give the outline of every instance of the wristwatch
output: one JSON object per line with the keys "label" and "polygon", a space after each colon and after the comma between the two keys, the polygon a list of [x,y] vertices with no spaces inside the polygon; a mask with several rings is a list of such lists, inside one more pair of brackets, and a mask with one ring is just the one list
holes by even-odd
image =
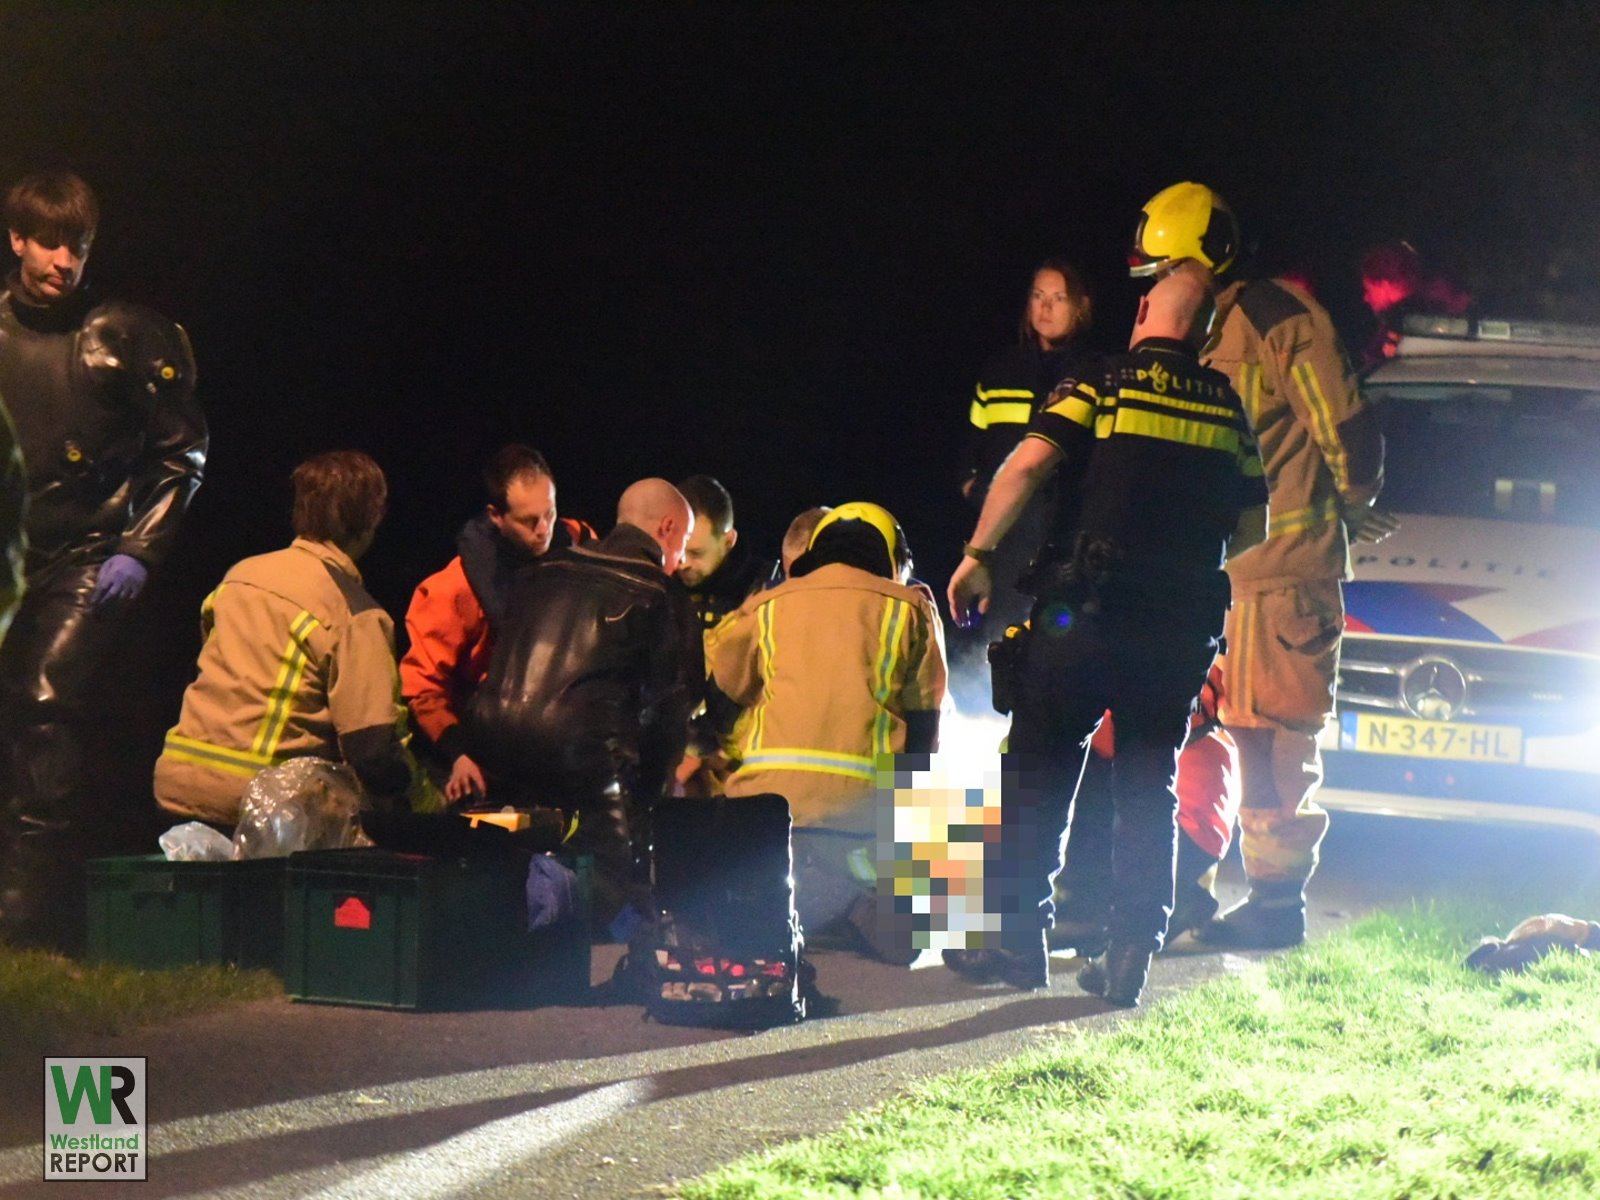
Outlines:
{"label": "wristwatch", "polygon": [[981,565],[988,566],[996,551],[992,548],[984,549],[969,542],[963,545],[963,555],[973,559]]}

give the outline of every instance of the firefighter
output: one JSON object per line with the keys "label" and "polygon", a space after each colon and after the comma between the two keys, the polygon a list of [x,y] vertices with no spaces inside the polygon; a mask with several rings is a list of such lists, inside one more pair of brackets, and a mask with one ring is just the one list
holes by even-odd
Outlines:
{"label": "firefighter", "polygon": [[376,461],[356,450],[318,453],[292,472],[294,541],[285,549],[244,559],[230,569],[202,606],[203,641],[197,678],[185,691],[178,723],[168,732],[153,778],[157,803],[175,815],[222,825],[236,824],[245,788],[258,772],[294,758],[311,756],[350,764],[379,817],[438,804],[428,791],[406,746],[391,618],[364,589],[357,562],[370,547],[387,505],[387,482]]}
{"label": "firefighter", "polygon": [[1141,301],[1130,349],[1061,384],[994,479],[980,519],[948,588],[952,616],[965,625],[988,605],[992,587],[985,562],[1041,482],[1061,469],[1062,497],[1054,537],[1027,581],[1037,599],[1011,671],[1012,724],[1003,766],[1001,831],[997,856],[985,866],[985,910],[1001,917],[999,945],[946,958],[953,966],[1024,988],[1049,986],[1045,932],[1051,921],[1050,878],[1060,866],[1061,838],[1083,765],[1083,747],[1109,707],[1117,716],[1117,766],[1114,780],[1113,887],[1107,951],[1079,974],[1079,984],[1119,1005],[1137,1005],[1155,952],[1162,947],[1173,899],[1177,799],[1171,788],[1176,753],[1220,638],[1228,594],[1222,559],[1258,538],[1265,519],[1261,463],[1238,399],[1223,376],[1200,367],[1197,351],[1208,334],[1211,307],[1209,263],[1177,263]]}
{"label": "firefighter", "polygon": [[0,654],[0,936],[14,942],[74,948],[82,937],[82,884],[77,871],[99,831],[117,825],[109,791],[90,786],[95,723],[104,711],[100,674],[115,658],[126,671],[134,662],[122,640],[128,608],[143,588],[149,572],[171,549],[188,502],[201,481],[207,447],[206,423],[194,401],[195,363],[182,328],[144,307],[98,297],[82,280],[98,221],[98,201],[85,181],[66,171],[30,175],[13,186],[4,202],[11,247],[20,261],[0,299],[0,391],[15,426],[28,479],[26,593]]}
{"label": "firefighter", "polygon": [[400,663],[401,690],[415,723],[449,769],[443,796],[452,803],[487,794],[488,785],[481,768],[468,752],[461,722],[469,700],[488,670],[494,628],[503,617],[513,573],[551,550],[594,541],[595,531],[582,521],[557,516],[555,479],[543,455],[528,446],[513,443],[499,450],[484,470],[485,510],[465,524],[457,537],[458,555],[416,588],[405,617],[409,646]]}
{"label": "firefighter", "polygon": [[[1372,508],[1382,483],[1383,442],[1377,414],[1360,396],[1345,353],[1327,312],[1299,286],[1286,280],[1259,278],[1228,281],[1217,297],[1219,332],[1204,361],[1230,378],[1242,399],[1266,463],[1271,517],[1264,542],[1227,562],[1234,597],[1227,624],[1221,721],[1239,750],[1242,793],[1240,846],[1251,891],[1241,904],[1196,931],[1201,940],[1222,946],[1277,947],[1298,944],[1305,935],[1305,887],[1313,872],[1329,817],[1313,798],[1323,776],[1317,737],[1332,712],[1343,617],[1342,581],[1350,578],[1349,541],[1379,541],[1396,527],[1394,519]],[[1207,186],[1185,182],[1166,188],[1146,204],[1129,259],[1133,276],[1157,275],[1176,259],[1202,256],[1225,240],[1237,244],[1237,224],[1227,204]],[[1214,273],[1226,277],[1235,255],[1211,255]]]}
{"label": "firefighter", "polygon": [[901,939],[875,916],[872,850],[878,768],[888,755],[930,752],[936,747],[939,715],[947,681],[942,629],[932,597],[919,585],[910,584],[910,553],[902,530],[889,512],[875,504],[856,502],[835,507],[820,519],[785,583],[751,596],[719,643],[712,669],[717,688],[751,710],[738,769],[726,784],[729,797],[776,793],[788,799],[794,823],[796,903],[804,928],[814,934],[841,927],[878,958],[909,962],[909,939]]}

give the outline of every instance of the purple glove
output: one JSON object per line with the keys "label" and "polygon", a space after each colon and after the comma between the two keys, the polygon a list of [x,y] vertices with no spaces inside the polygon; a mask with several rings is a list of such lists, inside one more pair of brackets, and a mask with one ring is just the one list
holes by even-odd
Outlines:
{"label": "purple glove", "polygon": [[89,598],[90,608],[97,608],[108,601],[118,604],[126,603],[137,597],[142,590],[148,575],[147,568],[137,559],[125,554],[116,554],[107,559],[98,572],[95,586]]}

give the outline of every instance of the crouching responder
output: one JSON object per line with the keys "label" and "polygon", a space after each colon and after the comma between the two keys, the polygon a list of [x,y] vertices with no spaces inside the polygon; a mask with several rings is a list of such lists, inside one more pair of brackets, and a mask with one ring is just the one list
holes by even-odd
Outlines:
{"label": "crouching responder", "polygon": [[413,719],[447,773],[443,796],[452,804],[488,793],[482,770],[467,751],[462,716],[486,672],[492,652],[494,630],[503,615],[514,574],[551,550],[595,541],[595,532],[585,522],[557,516],[555,479],[545,456],[528,446],[513,443],[499,450],[484,469],[485,510],[465,524],[457,537],[458,555],[416,588],[405,617],[409,646],[400,663],[402,690]]}
{"label": "crouching responder", "polygon": [[595,860],[594,933],[603,940],[627,941],[637,920],[656,916],[649,878],[649,817],[684,752],[690,717],[706,685],[701,635],[686,588],[675,578],[694,520],[689,503],[668,481],[651,478],[634,483],[621,495],[614,529],[593,545],[570,547],[544,555],[516,577],[496,639],[488,675],[471,700],[468,723],[468,752],[484,766],[492,794],[518,807],[546,806],[578,819],[568,847]]}
{"label": "crouching responder", "polygon": [[1055,537],[1034,568],[1031,630],[1017,662],[1010,743],[1003,759],[1002,829],[996,857],[986,862],[985,908],[1001,917],[1000,946],[956,964],[1023,988],[1049,986],[1045,934],[1051,920],[1050,878],[1060,866],[1061,839],[1083,763],[1084,746],[1108,708],[1117,714],[1109,949],[1079,975],[1079,984],[1119,1005],[1137,1005],[1154,953],[1162,947],[1173,898],[1176,798],[1170,786],[1192,705],[1216,652],[1229,597],[1223,556],[1261,537],[1266,499],[1260,459],[1239,399],[1223,377],[1198,365],[1210,325],[1212,256],[1175,264],[1141,301],[1129,352],[1103,360],[1080,380],[1063,382],[995,478],[971,541],[948,587],[952,615],[965,624],[987,604],[992,586],[983,561],[1041,482],[1060,469],[1062,492]]}
{"label": "crouching responder", "polygon": [[246,559],[235,565],[203,603],[199,674],[185,692],[178,724],[168,733],[154,773],[155,799],[171,813],[220,825],[236,824],[244,789],[259,771],[297,757],[314,756],[348,764],[355,771],[377,818],[436,803],[405,743],[406,717],[400,698],[392,619],[364,589],[356,563],[371,546],[386,507],[387,484],[379,465],[361,451],[319,453],[296,468],[292,476],[294,541],[285,549]]}
{"label": "crouching responder", "polygon": [[[691,477],[676,485],[694,510],[695,522],[677,578],[688,588],[703,631],[706,663],[709,670],[719,640],[746,598],[769,582],[776,564],[753,555],[735,525],[733,499],[717,479],[704,474]],[[689,749],[675,774],[685,796],[721,795],[736,760],[737,747],[743,736],[741,711],[714,689],[708,689],[705,705],[692,719]]]}
{"label": "crouching responder", "polygon": [[713,663],[714,684],[731,699],[752,709],[739,767],[726,784],[729,797],[776,793],[788,798],[794,825],[796,906],[807,933],[846,932],[877,958],[907,963],[915,953],[876,918],[874,847],[878,769],[896,754],[930,753],[936,748],[939,714],[947,683],[942,627],[927,590],[909,584],[912,557],[903,532],[891,514],[876,504],[856,502],[833,508],[817,523],[806,552],[792,562],[788,581],[750,597],[721,639]]}

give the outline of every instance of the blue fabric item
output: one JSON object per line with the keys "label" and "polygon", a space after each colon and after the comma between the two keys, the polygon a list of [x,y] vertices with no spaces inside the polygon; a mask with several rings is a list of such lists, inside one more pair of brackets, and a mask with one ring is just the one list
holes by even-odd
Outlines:
{"label": "blue fabric item", "polygon": [[624,944],[630,944],[634,934],[644,922],[644,916],[630,903],[624,906],[608,927],[608,935],[611,941]]}
{"label": "blue fabric item", "polygon": [[530,862],[525,892],[529,932],[546,928],[577,918],[580,908],[577,874],[549,854],[534,855]]}
{"label": "blue fabric item", "polygon": [[107,601],[124,602],[130,601],[137,597],[144,587],[148,574],[147,568],[136,558],[123,554],[116,554],[108,558],[98,571],[94,588],[89,599],[90,608],[98,607]]}

